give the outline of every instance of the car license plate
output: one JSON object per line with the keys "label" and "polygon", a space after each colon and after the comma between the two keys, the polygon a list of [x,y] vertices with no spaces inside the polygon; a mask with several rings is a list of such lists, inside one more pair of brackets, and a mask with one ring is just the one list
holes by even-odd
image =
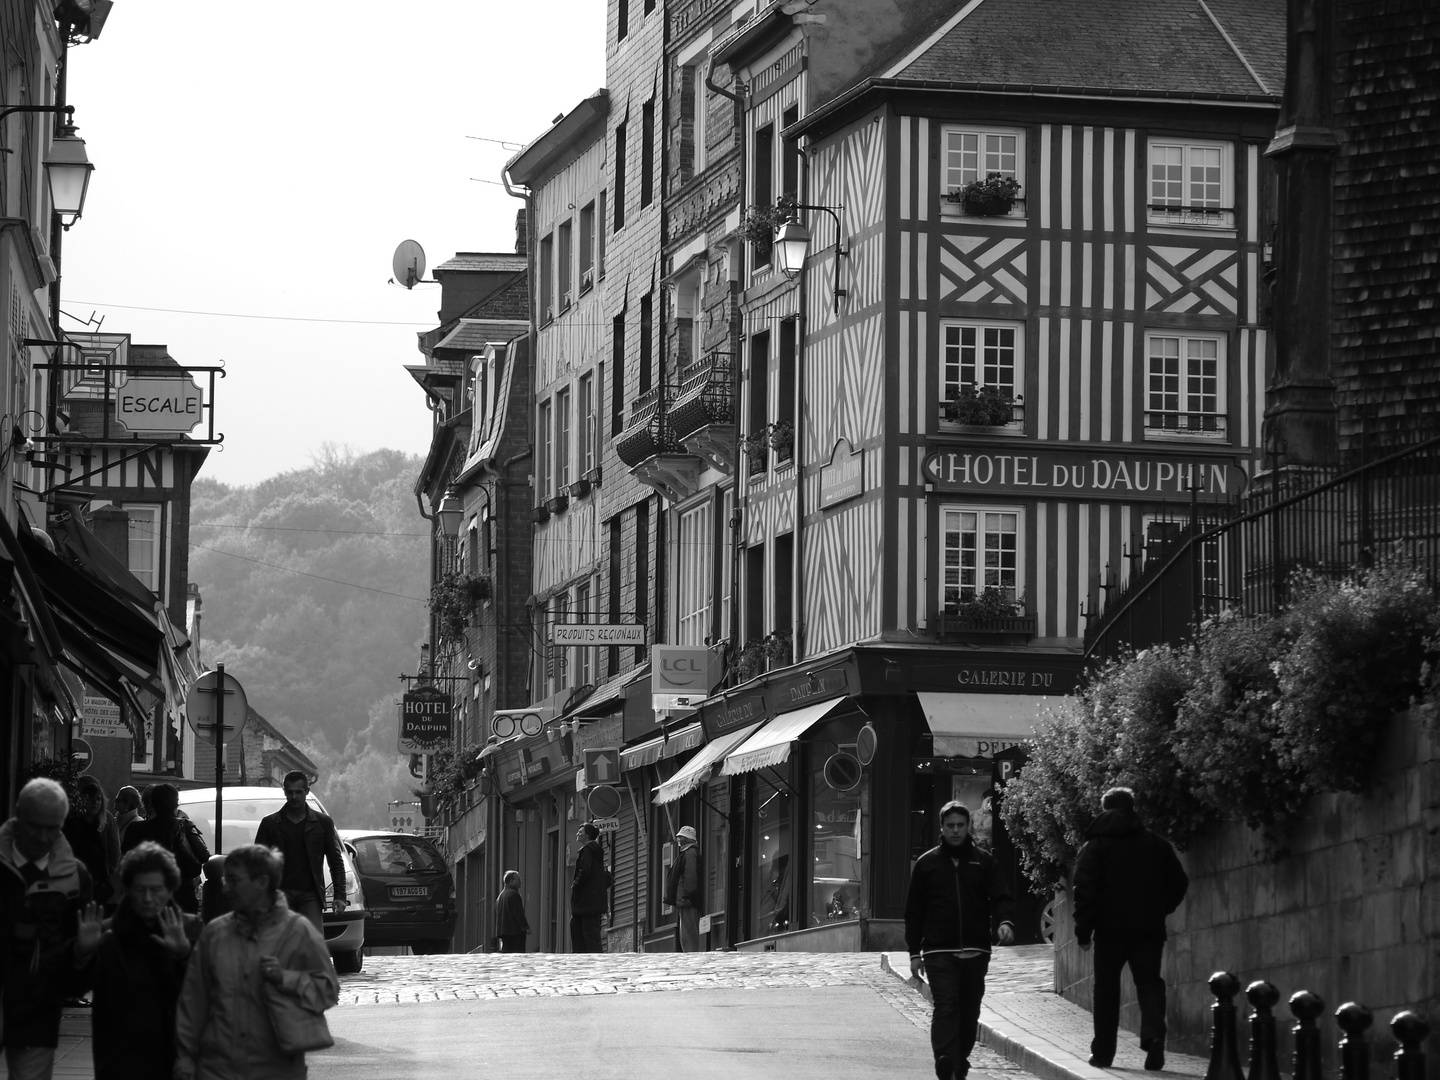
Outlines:
{"label": "car license plate", "polygon": [[389,889],[389,895],[393,898],[409,898],[416,897],[423,898],[427,896],[429,891],[427,887],[421,886],[391,886]]}

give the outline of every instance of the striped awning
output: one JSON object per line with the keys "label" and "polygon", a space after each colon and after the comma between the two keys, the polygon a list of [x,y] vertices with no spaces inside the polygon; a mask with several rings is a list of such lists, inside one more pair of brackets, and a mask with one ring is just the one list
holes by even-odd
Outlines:
{"label": "striped awning", "polygon": [[770,720],[753,735],[728,755],[721,770],[723,775],[735,775],[780,764],[788,759],[792,743],[803,735],[807,730],[849,699],[842,697],[807,706],[780,715]]}
{"label": "striped awning", "polygon": [[658,805],[674,802],[707,781],[715,764],[722,759],[727,752],[754,733],[761,725],[755,724],[722,736],[708,744],[669,779],[654,789],[656,793],[653,802]]}
{"label": "striped awning", "polygon": [[651,764],[664,758],[669,758],[699,746],[703,743],[703,732],[698,722],[664,735],[659,736],[623,750],[621,756],[621,770],[627,771]]}

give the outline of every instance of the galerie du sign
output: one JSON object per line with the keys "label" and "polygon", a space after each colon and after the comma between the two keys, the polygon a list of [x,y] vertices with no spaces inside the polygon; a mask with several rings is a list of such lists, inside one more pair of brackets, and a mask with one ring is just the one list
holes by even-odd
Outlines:
{"label": "galerie du sign", "polygon": [[403,694],[399,709],[400,726],[398,748],[401,753],[430,753],[445,746],[450,739],[453,703],[449,694],[430,686],[420,686]]}

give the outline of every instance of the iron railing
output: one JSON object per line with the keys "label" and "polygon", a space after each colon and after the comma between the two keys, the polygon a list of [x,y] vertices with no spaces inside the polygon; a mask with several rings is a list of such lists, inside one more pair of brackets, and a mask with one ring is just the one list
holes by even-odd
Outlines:
{"label": "iron railing", "polygon": [[649,459],[662,454],[680,454],[687,453],[670,426],[666,407],[674,392],[673,387],[661,383],[632,402],[628,423],[614,442],[616,453],[625,464],[632,469]]}
{"label": "iron railing", "polygon": [[1231,610],[1247,616],[1274,613],[1287,604],[1299,572],[1338,579],[1389,554],[1406,558],[1433,580],[1440,581],[1440,438],[1432,438],[1340,474],[1334,469],[1285,469],[1257,478],[1232,520],[1205,522],[1196,514],[1166,542],[1160,558],[1151,558],[1114,602],[1107,603],[1085,645],[1086,659],[1103,662],[1132,650],[1188,640],[1205,617]]}
{"label": "iron railing", "polygon": [[669,424],[676,437],[683,440],[701,428],[711,424],[730,424],[734,418],[731,381],[731,355],[727,352],[713,352],[683,369],[679,387],[669,408]]}

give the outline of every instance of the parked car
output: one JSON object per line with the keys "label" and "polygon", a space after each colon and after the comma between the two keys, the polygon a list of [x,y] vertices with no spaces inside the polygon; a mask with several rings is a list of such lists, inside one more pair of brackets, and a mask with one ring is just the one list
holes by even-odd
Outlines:
{"label": "parked car", "polygon": [[355,861],[369,917],[367,938],[371,945],[408,945],[415,954],[449,953],[456,922],[454,879],[443,855],[432,841],[423,836],[385,830],[341,830],[341,837],[356,850]]}
{"label": "parked car", "polygon": [[[334,909],[334,893],[328,863],[322,863],[324,898],[324,936],[337,972],[344,974],[358,973],[362,969],[366,939],[366,901],[355,868],[354,849],[342,841],[346,871],[347,906],[343,912]],[[284,794],[279,787],[236,786],[223,788],[222,835],[224,852],[254,842],[261,819],[282,809],[285,804]],[[213,853],[216,849],[214,837],[215,787],[189,789],[181,792],[179,807],[199,829]],[[326,813],[322,804],[312,791],[306,802],[317,811]],[[212,862],[223,862],[223,856],[212,856]]]}

